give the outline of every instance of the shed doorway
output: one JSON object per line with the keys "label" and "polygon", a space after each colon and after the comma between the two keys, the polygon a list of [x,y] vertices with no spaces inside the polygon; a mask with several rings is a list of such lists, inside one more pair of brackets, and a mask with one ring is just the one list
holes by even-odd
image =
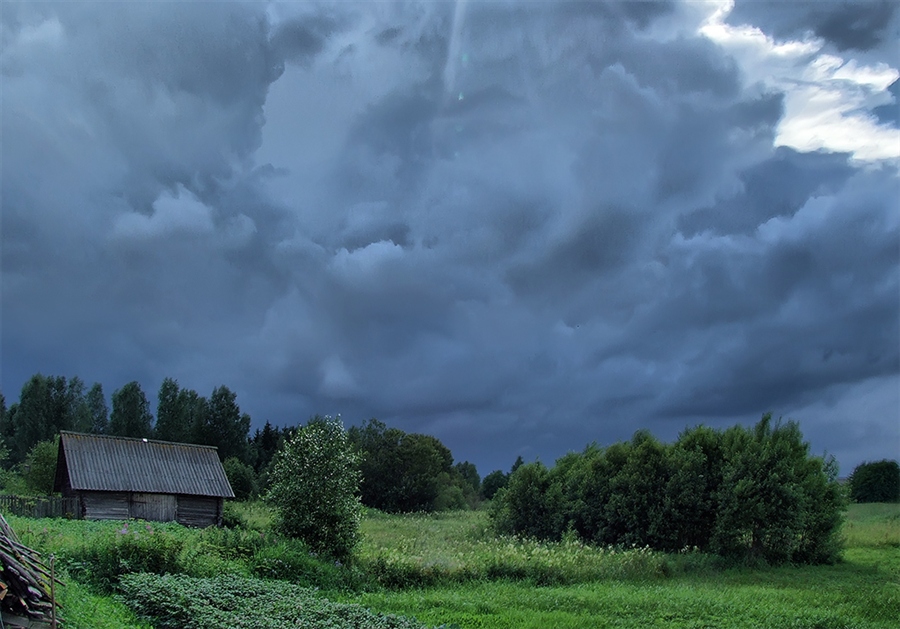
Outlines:
{"label": "shed doorway", "polygon": [[176,496],[171,494],[133,493],[131,503],[131,517],[137,519],[141,519],[153,521],[171,521],[176,519]]}

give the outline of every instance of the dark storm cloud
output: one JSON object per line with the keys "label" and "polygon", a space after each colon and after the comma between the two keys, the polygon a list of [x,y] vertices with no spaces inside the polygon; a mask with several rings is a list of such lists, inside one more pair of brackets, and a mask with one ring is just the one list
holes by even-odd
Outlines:
{"label": "dark storm cloud", "polygon": [[753,85],[720,46],[697,34],[699,6],[670,3],[491,3],[486,2],[311,5],[5,5],[3,37],[3,384],[8,400],[35,370],[102,381],[109,391],[136,377],[152,397],[165,375],[203,393],[227,383],[256,422],[295,423],[314,413],[342,413],[348,423],[376,417],[407,430],[433,433],[481,468],[508,467],[518,453],[547,460],[594,440],[607,443],[648,425],[668,439],[696,420],[721,426],[785,408],[810,421],[816,448],[838,451],[825,428],[852,412],[854,399],[876,418],[840,455],[856,461],[871,444],[897,437],[888,409],[898,370],[897,165],[862,165],[841,154],[772,147],[785,112],[785,95]]}
{"label": "dark storm cloud", "polygon": [[748,0],[737,0],[727,20],[732,24],[751,24],[778,39],[801,39],[810,32],[834,45],[837,50],[867,50],[881,46],[895,44],[898,35],[897,26],[898,4],[889,0],[866,0],[823,2],[787,2]]}

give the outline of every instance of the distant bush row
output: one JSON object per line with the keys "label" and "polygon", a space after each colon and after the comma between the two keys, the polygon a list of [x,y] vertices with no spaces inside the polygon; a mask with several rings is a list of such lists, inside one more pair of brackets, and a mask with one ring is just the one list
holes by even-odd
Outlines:
{"label": "distant bush row", "polygon": [[900,502],[900,463],[888,459],[875,462],[865,462],[856,467],[848,480],[850,495],[851,500],[859,503],[876,502]]}
{"label": "distant bush row", "polygon": [[669,552],[692,548],[742,562],[817,564],[837,561],[841,548],[839,533],[845,501],[834,461],[811,456],[796,422],[773,422],[769,413],[753,429],[737,426],[721,431],[701,426],[683,432],[674,444],[662,444],[646,431],[637,431],[632,440],[603,448],[591,444],[583,452],[564,455],[551,470],[539,462],[522,465],[510,476],[508,486],[497,493],[490,516],[497,532],[545,540],[559,540],[571,534],[590,544],[646,547]]}

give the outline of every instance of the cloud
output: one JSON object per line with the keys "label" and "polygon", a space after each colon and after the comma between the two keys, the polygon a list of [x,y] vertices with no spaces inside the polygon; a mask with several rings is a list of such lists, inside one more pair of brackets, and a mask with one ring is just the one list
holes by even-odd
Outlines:
{"label": "cloud", "polygon": [[898,73],[880,30],[868,44],[850,32],[832,33],[809,7],[771,22],[751,7],[686,3],[485,3],[461,3],[99,5],[4,4],[2,126],[2,383],[8,399],[36,370],[102,381],[108,390],[138,378],[151,397],[165,375],[204,393],[225,382],[256,422],[297,423],[316,413],[341,413],[348,423],[376,417],[403,429],[433,433],[484,471],[509,465],[518,453],[547,460],[594,440],[607,444],[646,426],[671,439],[687,424],[748,422],[768,410],[798,418],[818,449],[838,450],[827,426],[862,420],[852,409],[873,409],[853,446],[840,450],[849,465],[892,431],[890,384],[898,375],[897,128],[890,111]]}
{"label": "cloud", "polygon": [[891,46],[892,33],[896,33],[898,15],[897,4],[886,0],[866,0],[854,2],[847,1],[818,3],[792,3],[752,0],[737,0],[728,19],[731,24],[752,24],[780,39],[800,40],[811,33],[825,40],[839,51],[858,50],[864,51],[883,46]]}

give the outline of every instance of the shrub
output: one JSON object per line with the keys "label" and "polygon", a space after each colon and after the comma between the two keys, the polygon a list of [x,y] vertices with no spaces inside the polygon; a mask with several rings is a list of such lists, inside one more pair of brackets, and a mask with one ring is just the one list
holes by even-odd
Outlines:
{"label": "shrub", "polygon": [[256,476],[252,467],[243,463],[236,457],[228,457],[223,463],[224,470],[237,500],[247,500],[256,494]]}
{"label": "shrub", "polygon": [[316,417],[289,439],[275,456],[271,485],[266,498],[278,511],[278,530],[289,537],[300,539],[314,552],[330,555],[340,560],[347,560],[357,542],[361,506],[358,496],[360,477],[357,457],[352,451],[345,432],[339,420]]}
{"label": "shrub", "polygon": [[496,530],[501,533],[514,534],[537,539],[559,540],[562,536],[564,517],[562,499],[558,486],[552,484],[549,470],[540,461],[520,466],[511,476],[507,487],[499,491],[491,508],[490,516]]}
{"label": "shrub", "polygon": [[900,464],[896,461],[886,460],[875,462],[865,462],[856,467],[849,478],[849,487],[851,499],[858,503],[891,502],[900,502]]}
{"label": "shrub", "polygon": [[482,482],[481,489],[482,496],[487,500],[493,499],[497,492],[508,484],[508,476],[500,470],[496,470],[486,475]]}
{"label": "shrub", "polygon": [[39,494],[48,495],[52,493],[56,469],[59,437],[50,440],[38,442],[28,453],[22,467],[24,480],[29,491]]}
{"label": "shrub", "polygon": [[736,426],[721,433],[702,426],[682,433],[675,444],[663,445],[645,431],[638,431],[630,442],[614,444],[605,449],[590,445],[582,454],[566,454],[551,471],[540,464],[523,465],[511,474],[507,488],[498,492],[490,511],[495,531],[553,541],[572,534],[584,542],[613,546],[644,547],[671,552],[689,548],[715,553],[730,560],[751,563],[825,563],[837,560],[841,545],[838,537],[844,505],[843,494],[837,482],[834,462],[811,456],[796,423],[773,423],[767,414],[752,430]]}

